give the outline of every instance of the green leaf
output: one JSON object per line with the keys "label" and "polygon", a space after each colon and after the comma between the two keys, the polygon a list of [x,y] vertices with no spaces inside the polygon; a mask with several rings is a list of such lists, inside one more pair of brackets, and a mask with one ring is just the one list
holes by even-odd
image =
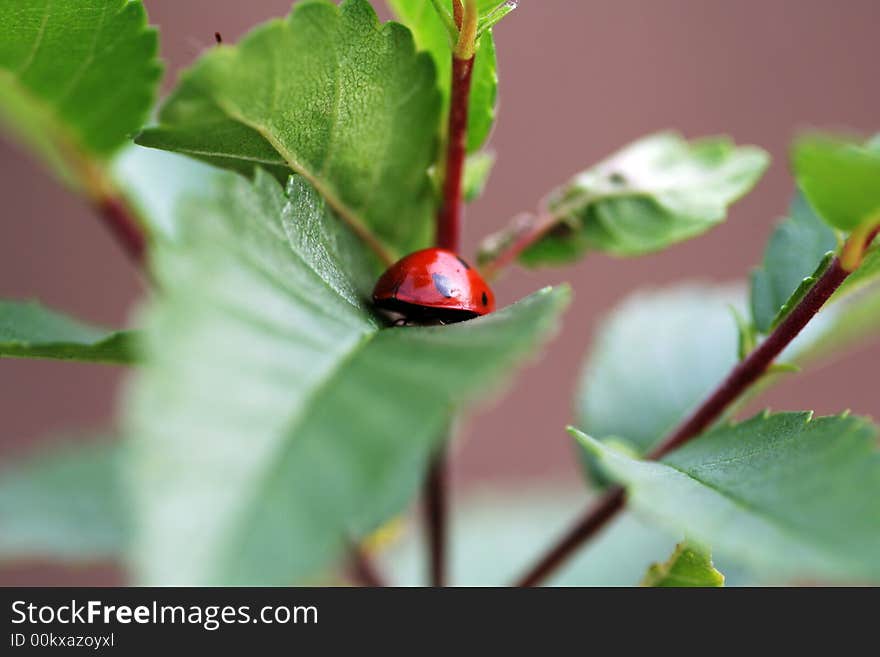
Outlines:
{"label": "green leaf", "polygon": [[[452,45],[446,28],[429,0],[388,0],[388,4],[399,20],[411,30],[418,49],[431,54],[437,73],[437,84],[442,95],[443,117],[447,116],[450,98]],[[488,29],[479,39],[472,74],[471,90],[468,108],[468,126],[467,149],[469,153],[475,152],[485,144],[495,119],[497,92],[496,54],[492,32]],[[484,16],[499,4],[496,0],[480,0],[480,15]],[[446,128],[444,119],[438,125],[444,135]]]}
{"label": "green leaf", "polygon": [[135,359],[134,335],[127,331],[115,331],[86,324],[47,308],[33,301],[27,302],[0,300],[0,357],[53,359],[116,363],[132,363]]}
{"label": "green leaf", "polygon": [[58,173],[71,184],[93,187],[101,184],[93,179],[101,173],[95,169],[140,129],[150,110],[162,69],[157,59],[157,32],[147,26],[146,14],[141,2],[122,0],[96,0],[86,3],[75,0],[5,0],[0,6],[0,114],[23,139],[43,155]]}
{"label": "green leaf", "polygon": [[768,333],[781,317],[781,310],[817,268],[828,253],[837,250],[838,242],[835,232],[822,222],[802,196],[798,193],[792,202],[788,218],[781,222],[772,234],[765,251],[762,265],[752,273],[750,302],[753,321],[760,332]]}
{"label": "green leaf", "polygon": [[50,451],[4,467],[0,474],[0,558],[4,561],[42,559],[73,561],[89,561],[119,557],[123,552],[129,533],[129,517],[124,500],[120,469],[121,455],[118,446],[102,443],[57,447]]}
{"label": "green leaf", "polygon": [[[527,266],[562,264],[580,258],[586,251],[600,251],[619,256],[634,256],[654,252],[702,234],[724,220],[729,206],[752,188],[768,166],[769,157],[763,150],[750,146],[737,147],[726,137],[706,138],[689,142],[675,133],[658,133],[635,142],[592,168],[578,175],[551,195],[547,208],[535,218],[542,223],[549,216],[557,220],[555,227],[522,254],[520,261]],[[524,228],[517,223],[507,230],[488,239],[481,260],[487,261]]]}
{"label": "green leaf", "polygon": [[608,473],[627,487],[629,504],[662,526],[685,532],[701,543],[757,567],[774,569],[781,576],[856,583],[880,581],[880,454],[877,447],[878,429],[867,420],[846,415],[813,419],[810,413],[763,414],[740,424],[719,427],[667,456],[661,463],[637,461],[579,432],[575,433],[586,449],[590,450]]}
{"label": "green leaf", "polygon": [[683,542],[678,544],[670,558],[664,563],[655,563],[649,569],[642,582],[642,586],[651,587],[723,587],[725,579],[724,575],[713,566],[710,552],[695,544],[688,542]]}
{"label": "green leaf", "polygon": [[880,149],[821,135],[811,135],[799,139],[794,145],[792,159],[795,176],[806,197],[822,218],[831,226],[844,231],[851,231],[866,224],[875,225],[880,223]]}
{"label": "green leaf", "polygon": [[426,245],[433,230],[435,196],[426,172],[433,162],[440,106],[430,57],[416,54],[410,33],[395,22],[381,25],[367,0],[347,0],[338,7],[324,0],[298,3],[286,19],[270,21],[250,32],[237,46],[215,46],[182,76],[178,87],[161,109],[159,126],[142,132],[137,141],[146,146],[184,153],[220,166],[250,173],[256,166],[267,167],[282,181],[292,170],[306,177],[329,203],[361,235],[376,233],[390,250],[409,251]]}
{"label": "green leaf", "polygon": [[488,152],[479,152],[467,157],[465,164],[465,170],[463,180],[463,194],[466,201],[470,202],[475,200],[481,196],[487,181],[495,162],[495,157],[494,153]]}
{"label": "green leaf", "polygon": [[161,248],[153,268],[164,295],[155,299],[146,313],[146,363],[133,385],[127,413],[137,526],[133,563],[140,582],[171,584],[284,584],[317,574],[341,553],[347,541],[363,535],[400,510],[417,489],[429,456],[442,440],[452,412],[487,392],[548,337],[568,297],[567,289],[545,290],[487,317],[444,327],[382,329],[366,301],[376,275],[358,242],[332,217],[318,193],[299,177],[292,179],[287,196],[269,175],[259,171],[253,186],[240,176],[226,175],[213,197],[189,206],[181,248]]}

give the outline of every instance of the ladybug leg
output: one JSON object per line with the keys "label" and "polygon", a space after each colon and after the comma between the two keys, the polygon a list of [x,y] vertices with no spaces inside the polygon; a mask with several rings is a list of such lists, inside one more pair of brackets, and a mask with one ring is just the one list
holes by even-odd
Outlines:
{"label": "ladybug leg", "polygon": [[396,319],[391,325],[393,327],[401,327],[410,325],[410,322],[405,318],[400,318]]}

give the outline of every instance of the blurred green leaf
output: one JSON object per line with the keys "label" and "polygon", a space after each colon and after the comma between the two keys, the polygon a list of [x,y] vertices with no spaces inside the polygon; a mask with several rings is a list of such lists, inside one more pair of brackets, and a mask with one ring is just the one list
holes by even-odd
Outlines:
{"label": "blurred green leaf", "polygon": [[752,273],[750,302],[753,321],[760,332],[768,333],[779,318],[783,307],[815,270],[826,254],[837,250],[838,242],[836,235],[815,213],[799,193],[792,202],[788,218],[781,222],[774,231],[766,248],[762,265]]}
{"label": "blurred green leaf", "polygon": [[[579,258],[592,249],[620,256],[636,256],[660,250],[703,233],[724,220],[729,206],[752,188],[768,166],[769,157],[763,150],[750,146],[736,146],[724,136],[688,141],[675,133],[658,133],[639,140],[574,178],[552,194],[546,208],[534,220],[542,222],[549,216],[557,220],[557,225],[521,255],[520,261],[527,266],[563,264]],[[524,230],[517,222],[506,230],[487,239],[480,259],[487,262]]]}
{"label": "blurred green leaf", "polygon": [[346,0],[338,7],[325,0],[298,3],[287,18],[268,22],[250,32],[237,46],[215,46],[181,77],[181,83],[161,109],[159,126],[144,131],[137,141],[146,146],[184,153],[223,167],[251,173],[256,166],[268,168],[283,182],[291,170],[304,175],[351,226],[363,233],[375,233],[392,250],[407,252],[426,245],[433,230],[434,193],[426,172],[434,159],[440,104],[429,56],[416,54],[410,33],[395,22],[381,25],[367,0]]}
{"label": "blurred green leaf", "polygon": [[722,426],[681,447],[658,463],[635,460],[582,433],[575,432],[584,447],[593,453],[607,473],[627,486],[629,505],[666,528],[682,531],[701,543],[742,562],[776,570],[782,576],[854,583],[880,581],[880,565],[876,557],[880,549],[880,454],[877,447],[878,429],[867,420],[846,415],[813,419],[810,413],[784,413],[772,415],[762,414],[740,424]]}
{"label": "blurred green leaf", "polygon": [[[429,0],[388,0],[388,4],[398,19],[411,30],[418,49],[429,53],[433,59],[437,73],[437,84],[442,95],[443,117],[447,116],[450,96],[452,46],[446,27]],[[475,152],[486,142],[495,119],[497,91],[496,55],[492,32],[488,30],[478,41],[478,48],[474,63],[468,111],[468,135],[467,150],[471,153]],[[496,0],[479,0],[480,15],[484,16],[499,4]],[[446,131],[445,120],[438,124],[442,134]]]}
{"label": "blurred green leaf", "polygon": [[428,458],[443,439],[450,414],[494,388],[552,332],[569,295],[566,289],[541,291],[510,307],[483,318],[443,327],[385,329],[371,313],[367,298],[376,274],[360,243],[331,215],[317,192],[298,176],[291,181],[287,197],[269,175],[258,170],[255,184],[227,173],[213,196],[189,206],[180,248],[162,247],[153,266],[162,294],[145,312],[146,362],[132,388],[127,414],[137,531],[132,558],[139,581],[155,584],[284,584],[314,575],[340,555],[348,540],[362,536],[402,509],[418,487]]}
{"label": "blurred green leaf", "polygon": [[714,567],[710,552],[699,546],[690,542],[683,542],[677,545],[672,555],[666,562],[653,564],[649,569],[642,582],[642,586],[653,587],[724,587],[725,576]]}
{"label": "blurred green leaf", "polygon": [[124,0],[96,0],[86,3],[75,0],[4,0],[0,5],[0,119],[6,119],[11,129],[43,156],[60,176],[70,184],[87,187],[94,194],[99,182],[101,164],[141,127],[152,105],[162,69],[157,58],[157,32],[147,26],[146,14],[141,2]]}
{"label": "blurred green leaf", "polygon": [[806,197],[822,219],[835,228],[845,231],[852,231],[867,223],[880,225],[880,149],[870,146],[837,139],[824,135],[809,135],[798,140],[794,145],[792,159],[795,176]]}
{"label": "blurred green leaf", "polygon": [[129,533],[129,517],[123,494],[124,490],[121,480],[121,454],[117,446],[102,442],[98,443],[56,447],[50,452],[30,457],[24,461],[5,465],[0,472],[0,558],[4,561],[41,559],[71,561],[89,561],[119,557],[123,552]]}
{"label": "blurred green leaf", "polygon": [[86,324],[45,307],[34,301],[27,302],[0,300],[0,359],[6,357],[72,360],[111,363],[132,363],[135,359],[134,334],[127,331],[115,331]]}
{"label": "blurred green leaf", "polygon": [[488,152],[479,152],[467,157],[465,164],[465,169],[463,181],[463,194],[466,201],[470,202],[475,200],[481,196],[495,161],[495,157],[494,153]]}

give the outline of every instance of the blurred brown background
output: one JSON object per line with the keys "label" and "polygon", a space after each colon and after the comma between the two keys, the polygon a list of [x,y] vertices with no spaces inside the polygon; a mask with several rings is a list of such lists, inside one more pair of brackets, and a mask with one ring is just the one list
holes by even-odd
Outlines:
{"label": "blurred brown background", "polygon": [[[735,207],[727,223],[706,236],[654,256],[629,261],[592,256],[573,268],[536,272],[514,271],[497,286],[499,301],[504,305],[545,284],[570,280],[577,294],[562,332],[539,363],[524,371],[504,397],[471,418],[456,452],[455,477],[466,487],[489,481],[543,478],[573,482],[578,475],[563,428],[571,418],[571,397],[579,366],[598,318],[630,290],[696,277],[723,281],[741,279],[759,259],[774,222],[786,210],[792,183],[786,167],[786,145],[798,129],[811,126],[849,129],[866,134],[880,130],[880,87],[877,83],[877,29],[880,24],[880,1],[868,0],[521,0],[519,9],[497,29],[501,85],[499,119],[490,144],[500,157],[483,199],[469,209],[466,230],[467,253],[472,253],[481,236],[502,226],[516,212],[530,208],[551,187],[638,136],[663,128],[676,128],[690,137],[727,132],[739,142],[759,144],[773,153],[774,166],[751,195]],[[95,322],[121,326],[142,289],[138,276],[86,206],[57,185],[36,163],[0,140],[0,187],[4,206],[0,240],[0,297],[31,297]],[[102,366],[6,360],[0,362],[0,457],[5,461],[56,434],[111,425],[121,370]],[[161,28],[162,54],[168,68],[164,91],[218,31],[231,43],[256,22],[288,12],[289,0],[145,0],[152,22]],[[775,408],[835,412],[845,408],[880,418],[876,380],[880,341],[832,365],[790,378],[763,400]],[[106,571],[61,571],[32,568],[0,571],[2,583],[83,583],[114,580]]]}

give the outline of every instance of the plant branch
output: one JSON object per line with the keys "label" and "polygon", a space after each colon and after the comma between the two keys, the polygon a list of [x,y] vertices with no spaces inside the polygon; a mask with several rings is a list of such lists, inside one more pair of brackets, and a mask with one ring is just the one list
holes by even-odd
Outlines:
{"label": "plant branch", "polygon": [[513,234],[499,250],[481,265],[481,273],[489,280],[494,280],[503,269],[511,264],[530,246],[542,238],[559,224],[559,217],[551,213],[544,213],[538,216],[526,213],[515,218],[513,225]]}
{"label": "plant branch", "polygon": [[452,85],[448,125],[442,202],[437,221],[436,245],[458,252],[460,245],[460,235],[463,210],[462,185],[466,154],[468,107],[474,58],[463,60],[453,56],[452,61]]}
{"label": "plant branch", "polygon": [[353,579],[363,586],[370,587],[386,587],[387,584],[373,562],[368,555],[364,552],[362,548],[356,545],[352,545],[350,549],[350,568]]}
{"label": "plant branch", "polygon": [[[842,266],[840,258],[835,258],[828,268],[798,304],[766,339],[743,360],[738,363],[726,378],[702,404],[644,458],[651,460],[658,459],[701,434],[715,423],[732,404],[767,372],[776,359],[818,312],[851,273]],[[516,586],[533,586],[540,583],[601,529],[625,506],[625,491],[621,486],[615,486],[607,492],[576,521],[566,534],[541,557],[517,582]],[[865,249],[878,233],[875,228],[868,239],[858,238]]]}
{"label": "plant branch", "polygon": [[[452,72],[442,202],[437,217],[436,246],[456,252],[460,250],[461,225],[463,212],[463,178],[466,154],[468,113],[478,17],[477,0],[453,0],[454,20],[459,29],[459,37],[452,54]],[[448,468],[446,449],[442,447],[430,464],[424,488],[426,525],[430,558],[430,581],[433,586],[444,586],[446,582],[446,553],[448,514],[448,494],[447,490]]]}
{"label": "plant branch", "polygon": [[448,462],[445,448],[441,450],[430,464],[425,485],[425,516],[429,554],[430,556],[429,570],[431,586],[439,587],[446,586],[446,555],[449,499],[448,492]]}
{"label": "plant branch", "polygon": [[138,220],[125,200],[119,195],[104,194],[94,200],[94,204],[103,223],[133,262],[139,266],[143,266],[146,254],[146,238]]}

